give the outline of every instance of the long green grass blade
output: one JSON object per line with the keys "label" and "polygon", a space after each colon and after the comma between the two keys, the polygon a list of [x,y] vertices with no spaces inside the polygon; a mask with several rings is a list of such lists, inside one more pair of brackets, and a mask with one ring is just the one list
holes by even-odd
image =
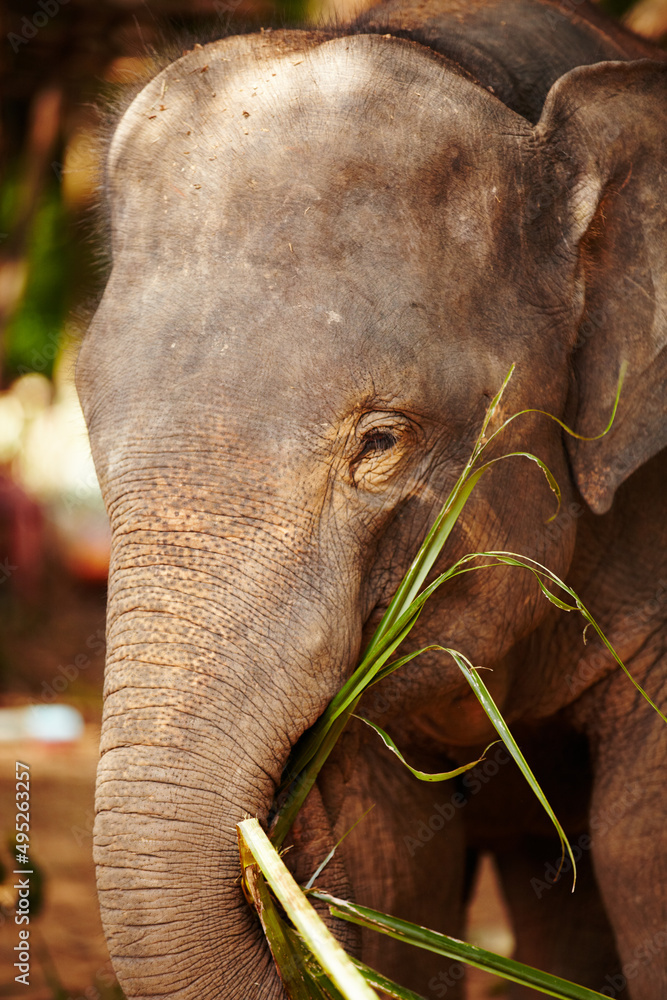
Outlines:
{"label": "long green grass blade", "polygon": [[547,411],[535,408],[529,408],[516,412],[506,419],[487,440],[480,451],[480,453],[515,420],[524,415],[532,413],[545,416],[557,424],[571,437],[584,442],[591,442],[601,439],[609,432],[614,422],[619,403],[622,388],[628,368],[628,362],[624,360],[620,366],[616,392],[611,414],[608,423],[602,431],[595,435],[587,437],[579,434],[557,417]]}
{"label": "long green grass blade", "polygon": [[298,812],[345,724],[367,687],[383,673],[386,662],[407,636],[417,620],[422,606],[434,590],[450,577],[451,573],[441,574],[431,586],[419,592],[475,485],[492,464],[473,472],[473,466],[484,447],[486,432],[514,370],[514,364],[487,410],[471,455],[441,511],[413,561],[371,640],[359,666],[331,702],[311,731],[296,749],[286,768],[282,788],[292,785],[275,818],[271,831],[271,840],[278,845],[282,844]]}
{"label": "long green grass blade", "polygon": [[473,474],[466,468],[466,479],[458,481],[445,507],[427,536],[417,558],[408,571],[383,617],[371,642],[377,643],[415,598],[424,583],[474,488],[483,473],[481,469]]}
{"label": "long green grass blade", "polygon": [[407,636],[416,622],[423,602],[409,607],[384,634],[370,653],[365,656],[361,664],[341,690],[332,700],[329,707],[322,717],[323,719],[328,715],[334,717],[357,701],[368,685]]}
{"label": "long green grass blade", "polygon": [[272,823],[270,833],[272,842],[277,848],[282,845],[298,813],[314,784],[321,769],[346,725],[350,714],[351,708],[330,723],[328,729],[318,729],[318,741],[313,748],[313,752],[301,770],[296,766],[292,772],[293,777],[287,787],[283,801]]}
{"label": "long green grass blade", "polygon": [[[592,627],[604,645],[640,694],[663,721],[667,724],[667,716],[654,702],[646,691],[632,675],[594,618],[573,589],[564,582],[552,571],[537,561],[527,556],[501,550],[497,551],[491,550],[467,555],[459,563],[468,562],[476,558],[493,558],[500,564],[520,567],[529,570],[537,580],[543,593],[555,605],[564,611],[577,611],[583,616],[587,623],[586,629]],[[545,579],[559,588],[573,600],[571,605],[561,600],[543,584]],[[487,563],[477,568],[489,568],[492,564]]]}
{"label": "long green grass blade", "polygon": [[541,971],[532,967],[440,933],[363,906],[341,900],[322,892],[313,892],[313,896],[329,905],[332,915],[443,956],[495,974],[511,981],[537,990],[560,1000],[601,1000],[602,994]]}
{"label": "long green grass blade", "polygon": [[425,998],[411,990],[398,984],[372,969],[359,960],[353,959],[354,964],[364,977],[368,984],[375,988],[380,990],[385,994],[395,1000],[425,1000]]}
{"label": "long green grass blade", "polygon": [[[667,717],[630,672],[594,618],[573,589],[564,582],[552,571],[537,561],[520,554],[498,550],[490,550],[467,554],[455,563],[419,595],[418,601],[428,596],[444,582],[457,576],[482,569],[492,569],[499,565],[508,565],[526,569],[533,574],[544,596],[556,607],[567,612],[578,611],[587,622],[584,632],[592,627],[615,660],[638,691],[663,721],[667,724]],[[561,599],[546,586],[545,580],[551,582],[572,598],[572,604]],[[492,559],[493,562],[475,563],[473,561],[480,558]],[[425,648],[435,648],[431,646]]]}
{"label": "long green grass blade", "polygon": [[461,670],[492,724],[518,766],[532,790],[553,824],[558,834],[563,852],[567,851],[572,862],[573,878],[573,890],[576,883],[576,864],[571,847],[563,829],[535,776],[517,744],[479,673],[468,659],[457,651],[443,647],[444,651],[450,654]]}
{"label": "long green grass blade", "polygon": [[[396,661],[387,662],[412,629],[426,600],[448,579],[481,568],[488,568],[504,560],[506,564],[522,565],[528,568],[527,561],[512,553],[476,553],[464,557],[421,590],[457,519],[479,479],[494,465],[505,458],[520,456],[535,462],[542,470],[560,505],[561,496],[557,482],[544,462],[530,452],[512,452],[489,461],[475,469],[475,464],[493,439],[514,419],[524,413],[535,412],[551,417],[546,411],[525,410],[511,416],[487,440],[486,433],[514,369],[514,365],[489,406],[469,460],[424,541],[382,619],[359,666],[331,702],[314,727],[296,749],[286,769],[283,787],[292,784],[275,820],[272,832],[273,843],[281,843],[344,726],[367,688],[419,654],[415,651]],[[573,591],[577,608],[592,625],[638,689],[665,721],[665,717],[631,675]],[[556,595],[546,586],[539,573],[534,573],[542,590],[551,602],[563,610],[576,609]],[[622,366],[612,416],[606,430],[590,440],[595,440],[609,430],[617,407],[625,370]],[[496,562],[471,565],[471,561],[482,555],[492,556]],[[551,574],[548,578],[566,590],[565,585]],[[553,418],[569,433],[573,433],[558,418]]]}
{"label": "long green grass blade", "polygon": [[316,960],[299,934],[288,923],[283,923],[283,933],[297,959],[300,963],[307,986],[313,996],[321,1000],[347,1000],[327,975]]}
{"label": "long green grass blade", "polygon": [[430,782],[439,782],[457,777],[483,761],[486,754],[492,744],[487,747],[481,757],[472,762],[449,771],[436,773],[425,772],[414,768],[407,762],[392,739],[382,728],[365,717],[354,715],[353,717],[363,722],[378,734],[387,748],[396,755],[403,765],[416,777],[420,780]]}
{"label": "long green grass blade", "polygon": [[[667,719],[634,679],[574,591],[549,570],[532,559],[508,552],[492,551],[465,555],[426,586],[426,581],[470,495],[482,476],[502,459],[521,456],[538,464],[560,505],[561,497],[557,482],[544,462],[530,452],[510,452],[480,464],[481,455],[511,422],[526,413],[540,413],[556,421],[567,433],[582,440],[595,440],[607,433],[613,422],[627,365],[622,367],[610,422],[602,433],[588,439],[578,435],[553,415],[537,409],[523,410],[509,417],[487,438],[487,432],[515,366],[510,371],[488,409],[470,457],[388,607],[356,670],[294,753],[286,772],[281,805],[272,829],[273,844],[281,844],[296,815],[365,690],[428,649],[444,647],[434,645],[389,659],[410,633],[426,601],[445,581],[468,572],[504,565],[519,566],[532,572],[545,597],[561,610],[580,612],[637,688],[663,720]],[[331,957],[325,946],[321,959],[318,948],[317,916],[312,909],[307,920],[294,882],[285,896],[284,867],[259,826],[248,833],[258,838],[253,856],[240,828],[239,832],[247,892],[254,885],[252,896],[279,967],[287,965],[287,974],[282,973],[288,995],[295,1000],[358,1000],[361,980],[342,984],[337,970],[327,964]],[[492,972],[564,1000],[591,1000],[601,995],[526,966],[375,912],[314,892],[315,897],[337,904],[336,915],[368,926],[369,914],[375,921],[374,929]],[[564,832],[477,670],[466,657],[454,650],[446,649],[456,662],[509,751],[556,828],[563,848],[569,852],[576,878],[575,860]],[[396,1000],[424,1000],[416,994],[387,980],[358,962],[346,969],[363,972],[363,984],[371,983]],[[445,780],[474,766],[480,761],[434,776],[410,767],[390,737],[378,726],[363,718],[384,740],[386,746],[421,780]],[[282,920],[261,872],[264,873],[297,930]],[[276,863],[280,875],[274,886],[267,871]],[[332,850],[308,884],[312,883],[333,854]]]}
{"label": "long green grass blade", "polygon": [[361,663],[331,702],[289,764],[287,770],[287,782],[304,769],[315,755],[325,733],[344,711],[354,709],[365,689],[410,632],[418,617],[421,604],[414,610],[410,609],[407,613],[402,615],[394,625],[364,657]]}
{"label": "long green grass blade", "polygon": [[368,688],[380,682],[404,665],[420,655],[432,649],[440,649],[441,647],[437,644],[432,644],[417,650],[414,650],[398,659],[385,664],[376,674],[373,680],[369,683]]}
{"label": "long green grass blade", "polygon": [[[300,935],[293,928],[281,921],[282,926],[281,931],[292,954],[298,956],[297,961],[302,963],[304,982],[307,989],[312,992],[308,993],[309,1000],[311,996],[323,1000],[346,1000],[333,984],[322,968],[313,957]],[[371,988],[380,990],[393,1000],[426,1000],[420,994],[396,983],[353,957],[352,962]],[[288,996],[292,999],[292,994],[288,991]]]}

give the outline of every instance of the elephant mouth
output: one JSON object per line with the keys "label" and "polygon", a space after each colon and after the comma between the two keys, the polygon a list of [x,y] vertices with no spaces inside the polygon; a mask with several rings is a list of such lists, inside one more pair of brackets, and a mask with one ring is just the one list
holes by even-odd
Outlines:
{"label": "elephant mouth", "polygon": [[[335,851],[336,840],[335,824],[317,783],[308,795],[285,839],[286,850],[283,859],[297,883],[305,888],[317,875],[317,887],[334,895],[348,899],[354,899],[352,882],[343,857],[343,852]],[[312,902],[316,910],[347,951],[357,957],[361,956],[361,938],[359,930],[352,925],[331,918],[327,904]],[[281,803],[279,795],[274,801],[272,811],[274,816]],[[288,790],[283,790],[282,795],[288,794]]]}

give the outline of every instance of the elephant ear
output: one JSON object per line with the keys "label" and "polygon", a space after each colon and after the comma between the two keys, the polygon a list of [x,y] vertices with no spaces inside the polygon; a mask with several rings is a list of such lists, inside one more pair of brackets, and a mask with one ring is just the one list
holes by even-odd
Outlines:
{"label": "elephant ear", "polygon": [[567,241],[559,247],[561,254],[578,253],[577,275],[584,285],[584,311],[573,356],[576,408],[574,430],[583,437],[597,436],[606,425],[613,406],[622,362],[629,365],[612,431],[598,440],[587,442],[568,437],[568,447],[577,486],[594,513],[605,513],[610,507],[616,490],[631,473],[667,445],[665,402],[667,379],[667,63],[644,60],[626,63],[614,62],[579,68],[561,77],[550,90],[535,136],[550,161],[559,193],[551,199],[559,215],[557,222]]}

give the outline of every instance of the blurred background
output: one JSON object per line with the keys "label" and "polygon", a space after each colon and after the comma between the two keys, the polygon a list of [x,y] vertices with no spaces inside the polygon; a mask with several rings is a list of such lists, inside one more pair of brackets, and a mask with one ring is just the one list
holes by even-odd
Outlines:
{"label": "blurred background", "polygon": [[[6,0],[0,15],[0,557],[0,997],[20,996],[36,1000],[118,1000],[122,997],[109,964],[97,910],[91,854],[94,780],[101,709],[109,532],[73,382],[77,348],[104,282],[104,247],[97,209],[100,153],[106,110],[127,87],[136,88],[149,70],[151,50],[187,33],[209,39],[250,24],[294,23],[348,16],[372,3],[364,0]],[[14,842],[15,760],[30,764],[31,968],[29,987],[14,982],[18,927],[14,924],[16,849]],[[490,949],[508,952],[513,944],[488,864],[484,867],[468,937]],[[664,43],[667,33],[667,0],[610,0],[601,5],[645,36]],[[474,982],[475,998],[499,995],[502,985],[481,977]]]}

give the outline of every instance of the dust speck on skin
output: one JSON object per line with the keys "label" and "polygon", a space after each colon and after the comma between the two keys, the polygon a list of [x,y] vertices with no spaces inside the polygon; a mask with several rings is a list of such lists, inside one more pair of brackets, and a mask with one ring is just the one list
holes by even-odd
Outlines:
{"label": "dust speck on skin", "polygon": [[342,323],[342,317],[337,312],[333,311],[327,311],[327,318],[328,324],[335,323]]}

